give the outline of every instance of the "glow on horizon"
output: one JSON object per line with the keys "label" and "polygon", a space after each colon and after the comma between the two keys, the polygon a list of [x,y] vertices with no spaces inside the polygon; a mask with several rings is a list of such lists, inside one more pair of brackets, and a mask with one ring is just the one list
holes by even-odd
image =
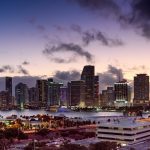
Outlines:
{"label": "glow on horizon", "polygon": [[[144,38],[131,29],[125,28],[120,27],[119,23],[114,22],[108,18],[107,20],[103,17],[98,17],[81,9],[80,7],[71,4],[64,1],[53,1],[53,5],[48,6],[46,5],[50,3],[47,1],[44,3],[39,0],[36,4],[33,2],[28,2],[32,4],[28,6],[28,3],[15,0],[12,3],[11,1],[9,6],[5,4],[3,9],[1,9],[2,13],[0,15],[2,19],[2,25],[0,28],[1,33],[0,38],[1,66],[6,65],[10,65],[15,68],[23,62],[23,61],[27,60],[31,63],[23,67],[29,71],[29,75],[34,76],[40,76],[44,75],[51,76],[58,70],[61,71],[76,70],[81,72],[84,65],[90,64],[95,65],[96,73],[100,73],[105,72],[110,64],[117,67],[123,69],[124,77],[130,80],[133,80],[133,77],[138,73],[145,73],[150,74],[149,66],[150,62],[149,56],[150,52],[149,49],[150,45],[149,41]],[[76,62],[66,63],[67,64],[56,63],[49,60],[42,54],[42,51],[48,43],[55,43],[55,41],[66,42],[75,42],[81,44],[81,36],[69,29],[72,24],[76,24],[81,26],[84,31],[93,29],[100,30],[105,33],[108,37],[121,39],[125,44],[122,46],[111,47],[102,45],[97,42],[93,42],[87,46],[82,45],[84,49],[91,53],[94,57],[94,63],[87,62],[84,57],[78,57]],[[21,76],[24,74],[18,74],[17,71],[15,73],[11,73],[5,72],[0,74],[0,76]],[[35,22],[31,24],[28,20],[35,17]],[[56,29],[55,25],[62,27],[62,31]],[[61,52],[60,56],[67,59],[67,56],[62,53]],[[39,30],[37,27],[40,25],[43,26],[43,30]],[[15,4],[21,5],[17,11]],[[7,12],[7,7],[11,9]],[[144,69],[140,68],[145,65]],[[28,7],[28,11],[24,9]],[[19,11],[21,13],[15,13]]]}

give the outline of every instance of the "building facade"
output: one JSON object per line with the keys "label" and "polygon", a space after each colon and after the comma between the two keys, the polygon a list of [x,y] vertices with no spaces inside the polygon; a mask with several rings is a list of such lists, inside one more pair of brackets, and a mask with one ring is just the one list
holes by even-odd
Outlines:
{"label": "building facade", "polygon": [[107,87],[107,89],[106,90],[102,90],[102,92],[100,96],[100,106],[110,106],[110,107],[114,106],[115,96],[114,88],[112,87]]}
{"label": "building facade", "polygon": [[97,138],[101,140],[99,141],[104,141],[115,142],[124,146],[132,144],[136,144],[144,141],[150,139],[150,122],[138,121],[130,119],[126,118],[128,119],[121,119],[115,120],[115,119],[109,122],[101,123],[97,125]]}
{"label": "building facade", "polygon": [[70,106],[73,107],[83,107],[87,106],[85,104],[85,96],[86,98],[85,92],[85,88],[86,84],[85,86],[85,81],[80,80],[78,81],[71,81],[70,86]]}
{"label": "building facade", "polygon": [[99,81],[98,76],[95,76],[95,67],[90,65],[86,65],[88,66],[84,66],[83,70],[81,74],[81,80],[85,81],[85,103],[86,107],[94,107],[98,105],[99,95]]}
{"label": "building facade", "polygon": [[36,89],[35,87],[31,87],[33,88],[29,88],[28,93],[29,91],[29,104],[31,105],[38,104],[37,100]]}
{"label": "building facade", "polygon": [[136,105],[149,105],[149,76],[145,74],[136,74],[138,75],[134,77],[134,95],[133,104]]}
{"label": "building facade", "polygon": [[67,108],[68,104],[68,87],[66,86],[61,86],[60,89],[60,102],[61,106],[66,106]]}
{"label": "building facade", "polygon": [[9,92],[7,91],[1,91],[0,94],[0,107],[3,109],[7,109],[9,106]]}
{"label": "building facade", "polygon": [[6,77],[5,80],[5,90],[8,91],[8,105],[12,105],[12,77]]}
{"label": "building facade", "polygon": [[37,80],[36,83],[36,91],[37,99],[39,107],[46,107],[47,106],[48,96],[48,84],[47,80]]}
{"label": "building facade", "polygon": [[54,82],[52,78],[49,78],[48,81],[48,106],[60,106],[60,97],[61,99],[60,95],[61,97],[60,89],[63,85],[63,83],[60,83]]}
{"label": "building facade", "polygon": [[126,80],[121,80],[123,81],[116,82],[114,85],[115,97],[115,99],[114,103],[116,107],[121,107],[128,106],[130,104],[130,100],[129,96],[131,95],[130,92],[128,84]]}
{"label": "building facade", "polygon": [[28,97],[29,99],[28,95],[29,97],[28,92],[28,88],[26,84],[19,82],[21,83],[18,83],[15,87],[15,91],[16,103],[19,108],[23,109],[25,104],[27,104],[29,100]]}

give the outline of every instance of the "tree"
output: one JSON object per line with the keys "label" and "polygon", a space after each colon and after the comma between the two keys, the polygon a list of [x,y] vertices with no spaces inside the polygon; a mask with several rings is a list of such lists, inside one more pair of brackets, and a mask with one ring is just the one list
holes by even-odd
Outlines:
{"label": "tree", "polygon": [[23,133],[22,131],[16,128],[7,128],[9,129],[5,129],[4,134],[5,138],[10,139],[16,138],[21,139],[27,139],[28,138],[27,134]]}
{"label": "tree", "polygon": [[4,138],[4,131],[2,130],[0,130],[0,139]]}
{"label": "tree", "polygon": [[89,150],[117,150],[117,148],[118,146],[116,142],[109,142],[105,141],[107,142],[103,141],[101,142],[99,142],[95,144],[91,144],[89,148]]}
{"label": "tree", "polygon": [[44,129],[40,129],[37,133],[38,135],[45,136],[49,134],[49,129],[43,128]]}
{"label": "tree", "polygon": [[59,150],[89,150],[84,146],[83,146],[75,144],[65,144],[61,146]]}
{"label": "tree", "polygon": [[7,139],[16,138],[18,135],[18,129],[16,128],[9,128],[5,130],[4,134]]}

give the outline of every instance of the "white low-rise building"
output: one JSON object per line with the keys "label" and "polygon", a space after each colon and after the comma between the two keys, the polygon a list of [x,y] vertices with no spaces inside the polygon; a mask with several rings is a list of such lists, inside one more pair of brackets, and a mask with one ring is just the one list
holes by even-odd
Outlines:
{"label": "white low-rise building", "polygon": [[144,141],[148,139],[150,139],[150,122],[144,122],[133,120],[135,119],[127,118],[129,119],[118,120],[114,120],[109,122],[101,123],[97,125],[97,138],[101,140],[99,141],[111,141],[119,143],[123,145],[128,145]]}

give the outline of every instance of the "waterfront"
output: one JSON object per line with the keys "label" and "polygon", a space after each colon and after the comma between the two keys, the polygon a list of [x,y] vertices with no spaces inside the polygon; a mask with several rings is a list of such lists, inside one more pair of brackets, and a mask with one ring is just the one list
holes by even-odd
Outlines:
{"label": "waterfront", "polygon": [[42,110],[35,110],[26,109],[22,110],[16,110],[4,111],[0,111],[0,116],[1,114],[4,118],[12,115],[17,115],[18,117],[22,115],[22,116],[26,115],[24,116],[30,116],[40,114],[46,114],[50,115],[57,116],[63,115],[70,118],[73,117],[73,118],[75,117],[79,117],[84,119],[91,118],[96,118],[104,116],[121,116],[124,114],[121,112],[74,112],[76,111],[68,112],[53,112]]}

